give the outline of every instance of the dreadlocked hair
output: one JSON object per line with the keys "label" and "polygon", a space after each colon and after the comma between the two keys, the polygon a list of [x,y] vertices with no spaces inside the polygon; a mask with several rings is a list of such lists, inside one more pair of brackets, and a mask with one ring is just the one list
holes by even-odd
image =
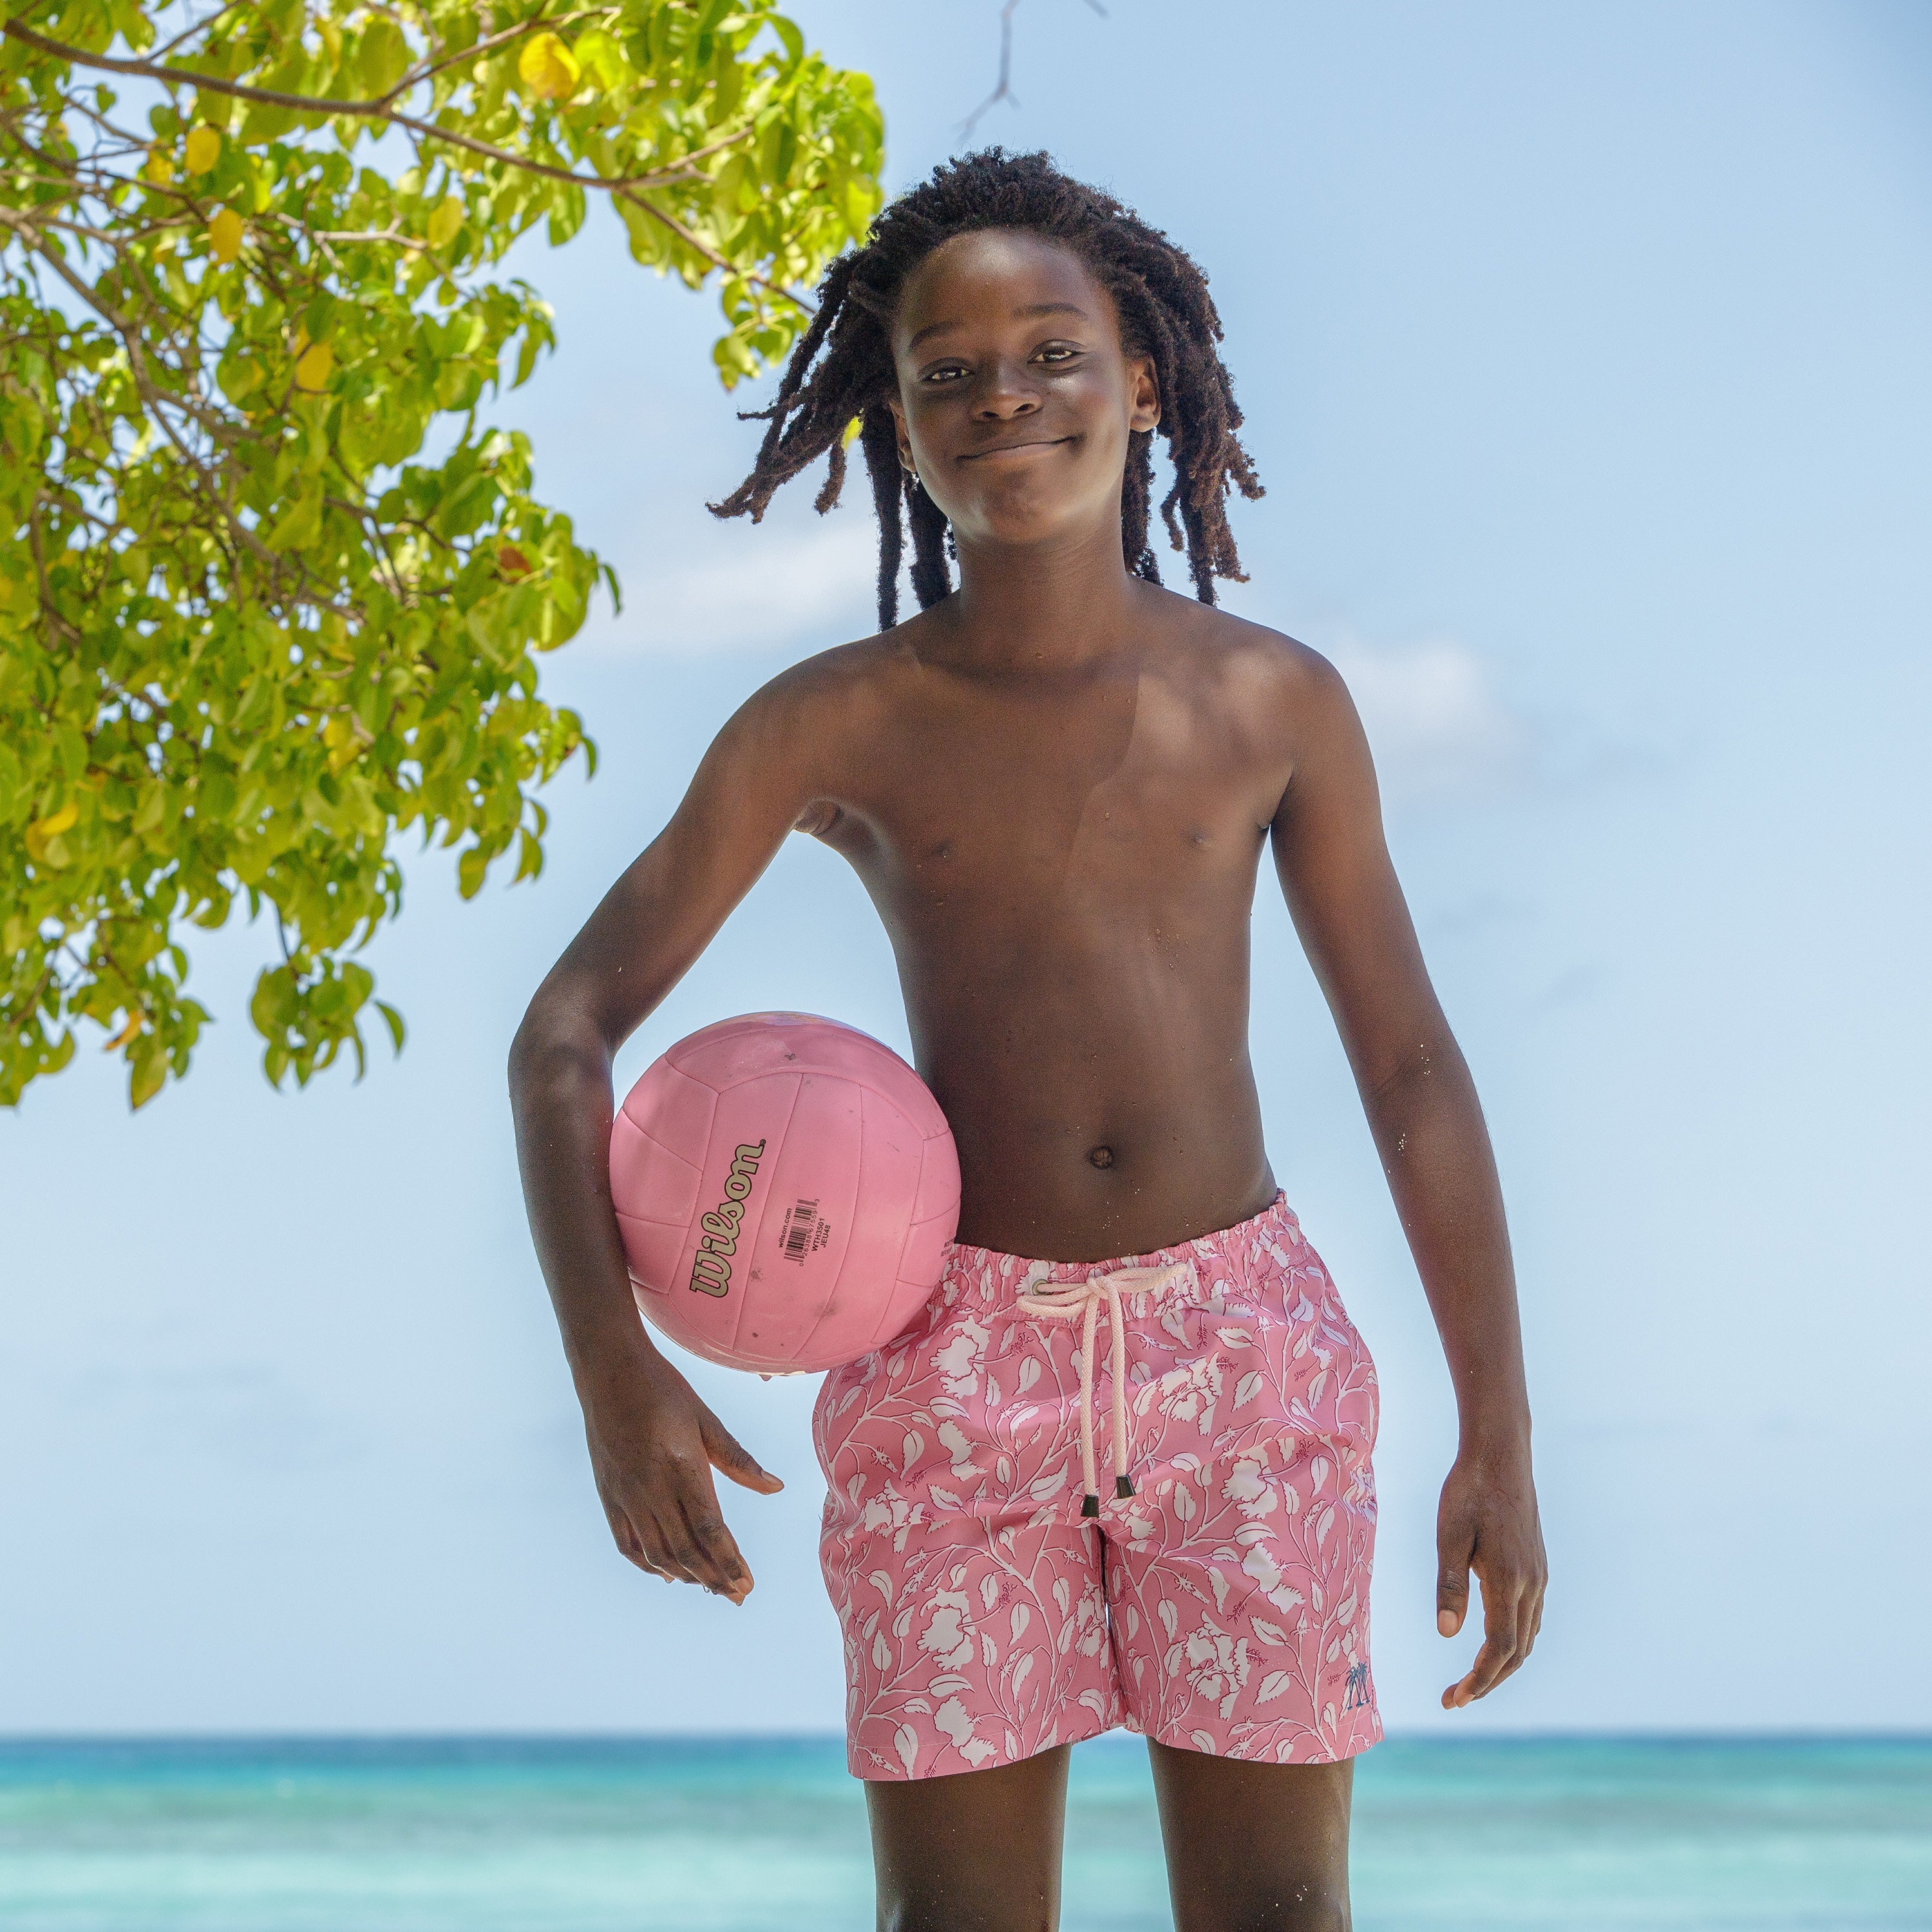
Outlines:
{"label": "dreadlocked hair", "polygon": [[[1160,507],[1173,548],[1184,550],[1199,601],[1214,603],[1214,578],[1245,580],[1225,508],[1232,489],[1253,500],[1263,490],[1236,433],[1243,419],[1217,348],[1223,332],[1203,273],[1186,253],[1110,195],[1062,174],[1045,152],[1011,155],[994,146],[940,165],[928,180],[889,205],[874,220],[866,245],[835,260],[821,283],[816,313],[790,359],[771,406],[745,416],[768,425],[752,472],[712,512],[760,520],[778,488],[829,452],[829,473],[815,502],[821,514],[838,503],[846,476],[848,430],[856,420],[880,531],[878,611],[882,630],[897,622],[898,578],[908,528],[912,538],[911,585],[922,609],[949,593],[950,526],[943,512],[900,463],[890,400],[897,396],[890,322],[906,278],[924,257],[952,236],[992,228],[1030,231],[1072,251],[1112,297],[1126,352],[1152,358],[1162,411],[1157,433],[1167,439],[1176,477]],[[1123,555],[1127,568],[1152,584],[1161,581],[1148,533],[1153,487],[1152,430],[1130,434],[1122,500]]]}

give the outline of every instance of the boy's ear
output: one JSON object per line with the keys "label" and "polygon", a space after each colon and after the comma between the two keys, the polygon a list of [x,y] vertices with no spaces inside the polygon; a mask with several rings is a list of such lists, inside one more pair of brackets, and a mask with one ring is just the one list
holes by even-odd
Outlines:
{"label": "boy's ear", "polygon": [[1150,357],[1136,357],[1130,361],[1130,429],[1137,431],[1150,431],[1156,427],[1161,418],[1161,405],[1153,360]]}
{"label": "boy's ear", "polygon": [[888,398],[887,404],[894,418],[898,457],[902,465],[910,468],[914,460],[903,406],[897,398]]}

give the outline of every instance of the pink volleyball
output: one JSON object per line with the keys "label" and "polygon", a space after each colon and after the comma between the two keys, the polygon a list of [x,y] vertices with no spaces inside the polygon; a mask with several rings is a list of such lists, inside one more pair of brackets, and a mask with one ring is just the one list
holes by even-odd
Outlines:
{"label": "pink volleyball", "polygon": [[773,1373],[841,1366],[890,1340],[908,1326],[938,1283],[960,1208],[960,1174],[952,1136],[937,1102],[913,1069],[884,1045],[850,1027],[809,1015],[770,1012],[723,1021],[687,1037],[651,1066],[632,1088],[614,1122],[610,1156],[613,1198],[639,1308],[655,1327],[696,1354],[725,1365]]}

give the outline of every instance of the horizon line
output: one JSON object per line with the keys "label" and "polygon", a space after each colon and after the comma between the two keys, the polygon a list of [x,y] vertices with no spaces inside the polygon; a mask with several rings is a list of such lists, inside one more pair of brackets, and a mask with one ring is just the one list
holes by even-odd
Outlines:
{"label": "horizon line", "polygon": [[[32,1730],[0,1730],[0,1750],[23,1746],[208,1744],[820,1744],[844,1748],[845,1733],[838,1730],[662,1730],[358,1728]],[[1932,1728],[1919,1726],[1843,1728],[1738,1726],[1670,1730],[1602,1727],[1510,1730],[1485,1729],[1456,1737],[1441,1728],[1390,1730],[1383,1741],[1391,1743],[1468,1745],[1602,1743],[1670,1744],[1880,1743],[1932,1744]],[[1140,1740],[1140,1735],[1122,1727],[1080,1742],[1128,1744]]]}

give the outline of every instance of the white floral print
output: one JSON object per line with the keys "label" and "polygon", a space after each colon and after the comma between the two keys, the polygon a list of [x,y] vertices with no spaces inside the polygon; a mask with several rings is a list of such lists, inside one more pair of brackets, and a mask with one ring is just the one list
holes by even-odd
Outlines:
{"label": "white floral print", "polygon": [[[1132,1496],[1118,1498],[1106,1466],[1099,1519],[1079,1514],[1078,1325],[1028,1318],[1012,1305],[1039,1264],[986,1250],[955,1245],[940,1289],[906,1335],[826,1378],[814,1424],[828,1484],[822,1562],[844,1636],[850,1767],[862,1778],[925,1778],[1007,1762],[1124,1724],[1178,1748],[1276,1762],[1322,1762],[1354,1754],[1381,1736],[1368,1661],[1368,1589],[1376,1515],[1370,1456],[1378,1418],[1374,1367],[1322,1263],[1280,1199],[1262,1216],[1221,1234],[1118,1264],[1053,1265],[1053,1278],[1076,1281],[1104,1268],[1191,1263],[1185,1277],[1162,1291],[1125,1294]],[[1111,1401],[1108,1360],[1096,1348],[1095,1404]]]}

